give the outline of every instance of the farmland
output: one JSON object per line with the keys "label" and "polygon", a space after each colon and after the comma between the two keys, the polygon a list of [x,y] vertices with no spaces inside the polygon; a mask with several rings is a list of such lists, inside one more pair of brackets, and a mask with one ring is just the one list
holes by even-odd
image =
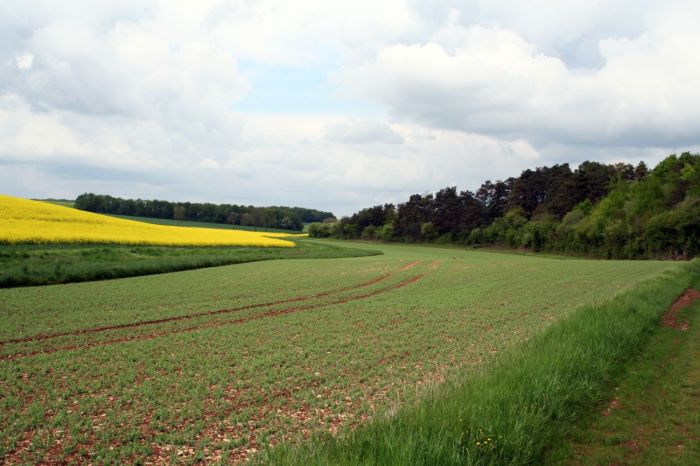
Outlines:
{"label": "farmland", "polygon": [[353,258],[267,261],[107,281],[0,290],[0,386],[5,395],[0,402],[0,456],[5,462],[84,461],[98,462],[223,460],[238,461],[264,451],[267,444],[299,441],[321,432],[340,433],[427,396],[438,385],[474,373],[584,306],[604,302],[646,280],[680,269],[680,265],[664,262],[598,261],[552,258],[416,246],[348,244],[351,248],[380,249],[384,255]]}
{"label": "farmland", "polygon": [[368,249],[346,248],[331,244],[294,241],[295,248],[255,247],[180,247],[102,244],[40,244],[0,245],[0,287],[25,286],[66,283],[144,275],[264,260],[353,257],[380,254]]}
{"label": "farmland", "polygon": [[319,243],[298,243],[293,240],[303,235],[267,231],[263,232],[242,231],[218,224],[172,221],[142,218],[138,221],[79,211],[50,202],[40,202],[0,195],[0,219],[3,227],[0,233],[0,287],[56,284],[126,277],[264,260],[292,258],[326,258],[349,257],[377,254],[379,252]]}
{"label": "farmland", "polygon": [[201,228],[209,228],[231,230],[239,230],[260,232],[281,233],[292,235],[300,234],[298,231],[240,225],[236,225],[195,221],[153,218],[149,217],[142,217],[112,214],[106,214],[111,217],[160,225]]}
{"label": "farmland", "polygon": [[205,228],[178,228],[110,217],[93,213],[80,211],[67,207],[45,202],[35,201],[0,195],[0,218],[4,224],[0,233],[0,243],[12,244],[33,243],[67,243],[144,244],[168,246],[249,246],[272,247],[294,247],[294,243],[279,238],[288,234],[228,230]]}

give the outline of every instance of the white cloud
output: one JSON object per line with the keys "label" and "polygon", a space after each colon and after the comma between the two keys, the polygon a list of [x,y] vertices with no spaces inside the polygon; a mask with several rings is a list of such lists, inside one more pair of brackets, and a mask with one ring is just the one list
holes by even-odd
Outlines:
{"label": "white cloud", "polygon": [[[113,119],[109,122],[96,115],[82,116],[70,113],[45,114],[40,118],[15,98],[4,98],[0,118],[0,165],[12,167],[13,177],[3,180],[3,187],[18,195],[68,197],[89,189],[100,191],[110,188],[115,195],[168,198],[263,204],[290,204],[314,206],[345,215],[364,205],[401,201],[410,193],[438,189],[446,185],[476,186],[483,180],[526,168],[537,161],[538,153],[525,141],[506,142],[489,137],[455,131],[430,129],[415,125],[392,125],[391,130],[401,143],[348,143],[328,140],[326,130],[344,120],[337,117],[260,116],[246,120],[241,146],[221,151],[217,158],[205,156],[207,148],[185,140],[182,147],[175,144],[170,133],[153,123]],[[61,179],[60,183],[36,183],[51,177]],[[155,185],[148,189],[147,180]]]}
{"label": "white cloud", "polygon": [[367,144],[372,143],[399,144],[404,141],[402,137],[387,124],[380,121],[365,119],[352,119],[344,118],[333,122],[326,127],[325,138],[329,141],[352,144]]}
{"label": "white cloud", "polygon": [[21,70],[26,70],[31,68],[33,64],[34,56],[30,53],[26,52],[21,54],[16,55],[16,66]]}
{"label": "white cloud", "polygon": [[[408,194],[439,189],[448,185],[474,189],[484,180],[516,175],[523,169],[547,163],[643,158],[652,163],[669,151],[700,146],[700,58],[697,3],[683,0],[570,0],[564,9],[558,0],[448,0],[436,2],[413,0],[338,2],[323,0],[189,1],[183,0],[65,1],[60,8],[44,0],[0,4],[0,182],[6,192],[34,197],[70,197],[90,189],[117,195],[263,204],[298,204],[347,214],[371,204],[405,200]],[[295,71],[295,79],[327,73],[327,82],[305,86],[327,86],[336,90],[339,101],[361,99],[370,104],[362,110],[332,110],[311,115],[305,107],[279,114],[262,109],[253,115],[236,111],[236,103],[252,89],[264,94],[264,74],[254,72],[260,66]]]}
{"label": "white cloud", "polygon": [[495,27],[459,26],[452,21],[437,31],[431,40],[420,44],[398,44],[383,46],[371,62],[347,68],[344,83],[358,95],[382,102],[396,119],[415,121],[432,126],[496,135],[507,138],[525,138],[540,146],[556,143],[581,144],[596,146],[665,146],[694,143],[700,128],[700,87],[694,84],[700,81],[700,49],[692,45],[700,42],[700,34],[693,19],[700,17],[700,10],[696,16],[685,12],[669,12],[657,18],[645,33],[634,39],[607,39],[598,44],[605,64],[601,69],[582,71],[569,68],[560,58],[542,53],[537,46],[512,31]]}

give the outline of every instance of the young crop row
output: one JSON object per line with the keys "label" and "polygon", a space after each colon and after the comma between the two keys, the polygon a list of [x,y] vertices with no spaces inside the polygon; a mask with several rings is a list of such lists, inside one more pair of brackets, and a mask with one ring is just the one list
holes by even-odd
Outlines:
{"label": "young crop row", "polygon": [[630,359],[638,353],[659,323],[660,316],[683,291],[700,284],[700,261],[696,261],[646,282],[606,303],[582,308],[515,350],[507,353],[479,373],[468,372],[453,384],[391,416],[380,418],[344,436],[332,437],[325,434],[296,447],[282,446],[265,452],[255,464],[314,465],[510,465],[543,464],[549,451],[562,439],[581,414],[600,401]]}
{"label": "young crop row", "polygon": [[438,382],[451,381],[459,366],[475,371],[502,352],[526,340],[581,305],[600,302],[677,264],[648,262],[572,261],[482,252],[395,245],[376,245],[385,255],[352,259],[261,262],[136,278],[43,287],[0,289],[0,390],[0,462],[11,464],[52,462],[81,463],[184,463],[196,461],[236,463],[280,442],[299,443],[320,431],[340,434],[424,398]]}
{"label": "young crop row", "polygon": [[[71,351],[104,346],[109,346],[133,341],[148,340],[181,333],[190,333],[209,328],[216,328],[243,324],[256,320],[305,311],[316,310],[353,301],[364,300],[408,286],[422,279],[424,274],[413,275],[380,287],[374,286],[392,278],[394,274],[386,273],[364,282],[352,285],[284,299],[229,308],[199,312],[158,319],[89,328],[85,328],[64,332],[37,334],[25,337],[0,340],[0,361],[18,359],[44,354],[50,354],[60,351]],[[19,348],[5,352],[6,347],[18,344],[29,344],[28,349]],[[49,341],[49,345],[44,345],[44,341]],[[404,267],[402,271],[411,270]],[[52,345],[53,340],[59,343]],[[114,331],[119,333],[110,335]]]}
{"label": "young crop row", "polygon": [[0,231],[0,243],[102,243],[186,246],[248,246],[271,247],[294,247],[294,243],[283,239],[287,234],[201,228],[187,228],[150,224],[106,216],[77,210],[53,204],[0,195],[0,220],[2,224]]}

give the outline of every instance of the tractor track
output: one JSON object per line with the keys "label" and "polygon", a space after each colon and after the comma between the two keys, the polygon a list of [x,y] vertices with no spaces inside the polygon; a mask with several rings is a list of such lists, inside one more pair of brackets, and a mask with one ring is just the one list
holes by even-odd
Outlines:
{"label": "tractor track", "polygon": [[[238,325],[257,320],[309,310],[322,308],[370,298],[413,284],[423,278],[426,274],[420,274],[403,280],[392,285],[363,294],[348,297],[326,303],[320,303],[267,311],[263,313],[236,319],[211,322],[200,325],[146,334],[128,336],[119,338],[58,347],[10,354],[0,355],[0,360],[13,360],[26,358],[44,354],[50,354],[62,351],[67,351],[114,345],[134,341],[149,340],[164,336],[192,332],[208,328],[217,328],[232,325]],[[362,287],[357,285],[349,289],[357,289]],[[373,283],[380,281],[378,276]]]}
{"label": "tractor track", "polygon": [[273,306],[297,302],[301,302],[333,295],[335,294],[367,287],[381,282],[393,276],[393,274],[384,274],[367,281],[356,285],[335,289],[325,291],[308,295],[289,298],[287,299],[223,309],[195,313],[165,318],[142,321],[137,322],[96,327],[81,329],[65,332],[46,334],[38,334],[21,338],[4,340],[0,341],[0,346],[12,344],[42,341],[67,336],[76,336],[88,334],[146,326],[193,319],[200,317],[211,316],[243,311],[253,309]]}
{"label": "tractor track", "polygon": [[403,266],[400,270],[402,271],[406,271],[411,269],[416,266],[421,262],[417,260],[415,260]]}

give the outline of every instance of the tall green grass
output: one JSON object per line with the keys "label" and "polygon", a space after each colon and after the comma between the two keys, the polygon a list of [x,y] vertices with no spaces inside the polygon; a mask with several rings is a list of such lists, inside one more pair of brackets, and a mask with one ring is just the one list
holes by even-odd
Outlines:
{"label": "tall green grass", "polygon": [[513,465],[536,464],[542,461],[547,450],[561,440],[581,411],[598,401],[629,359],[640,350],[657,325],[660,314],[700,275],[700,261],[696,260],[648,281],[605,304],[583,308],[518,348],[507,353],[477,372],[465,372],[462,380],[439,390],[432,396],[402,410],[393,416],[380,416],[367,425],[340,437],[317,437],[298,446],[282,445],[264,452],[257,460],[265,464],[334,465]]}
{"label": "tall green grass", "polygon": [[34,244],[0,245],[0,288],[68,283],[129,277],[267,260],[292,259],[310,259],[356,257],[381,254],[379,252],[312,242],[295,240],[297,246],[292,248],[234,247],[197,247],[72,244]]}

